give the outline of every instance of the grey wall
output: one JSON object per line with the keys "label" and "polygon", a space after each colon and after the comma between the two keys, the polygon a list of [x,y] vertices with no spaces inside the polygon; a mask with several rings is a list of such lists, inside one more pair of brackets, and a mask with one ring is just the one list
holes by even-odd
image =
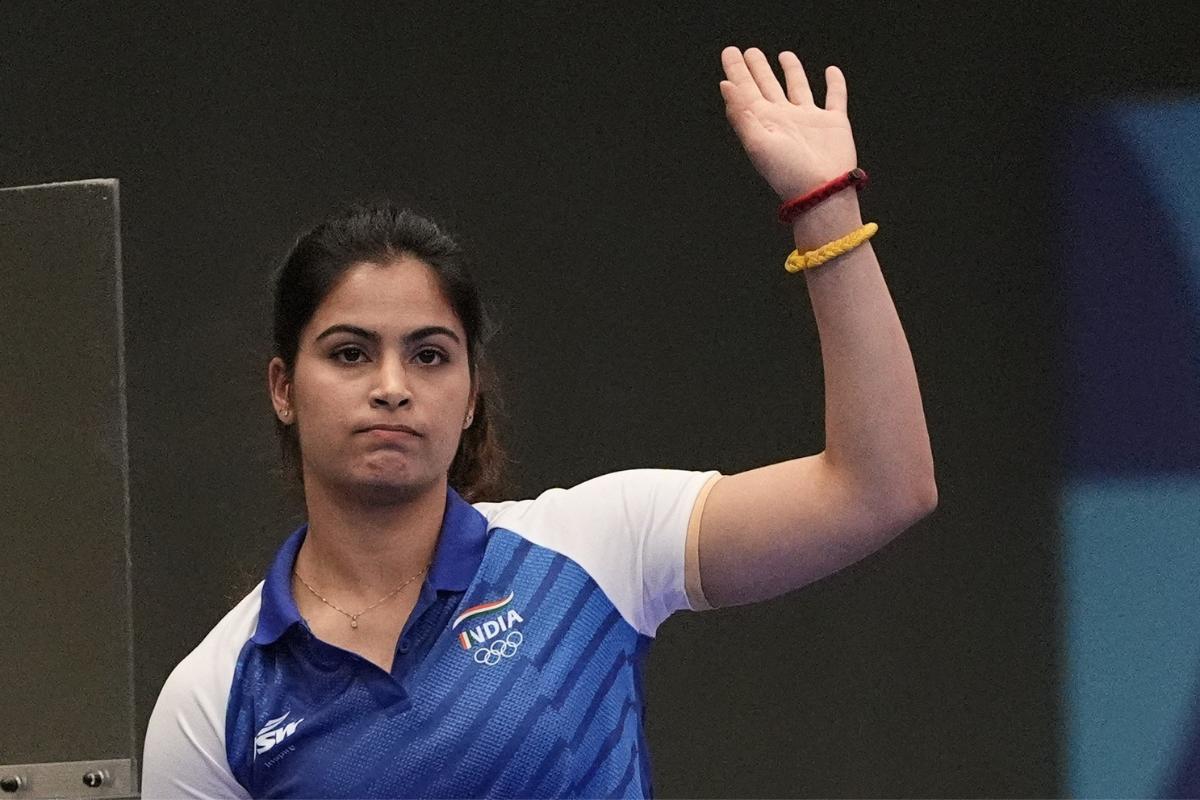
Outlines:
{"label": "grey wall", "polygon": [[767,3],[446,6],[354,3],[198,4],[165,12],[155,4],[26,2],[0,5],[0,186],[104,176],[122,181],[139,731],[168,672],[228,609],[241,571],[257,572],[297,519],[278,478],[266,382],[269,271],[296,234],[340,200],[376,192],[415,202],[457,231],[482,255],[478,279],[505,326],[497,343],[520,497],[624,467],[657,466],[738,471],[819,451],[824,444],[820,349],[803,281],[781,268],[792,242],[773,216],[777,200],[751,167],[722,114],[719,50],[729,44],[799,52],[816,84],[825,63],[844,67],[860,162],[871,174],[863,216],[882,225],[874,244],[914,352],[938,466],[940,509],[869,560],[768,604],[672,617],[659,633],[648,673],[649,731],[660,796],[1049,796],[1059,789],[1055,262],[1060,252],[1054,187],[1056,126],[1069,105],[1128,92],[1196,91],[1197,4]]}

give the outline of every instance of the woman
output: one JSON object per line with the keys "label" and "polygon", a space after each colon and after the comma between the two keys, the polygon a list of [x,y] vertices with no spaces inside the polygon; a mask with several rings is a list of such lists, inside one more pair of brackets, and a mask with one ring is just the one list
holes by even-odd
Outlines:
{"label": "woman", "polygon": [[760,49],[722,51],[726,114],[757,170],[795,211],[792,229],[805,275],[820,334],[826,381],[827,446],[824,452],[736,474],[658,469],[625,470],[519,501],[491,501],[498,476],[493,390],[486,377],[483,313],[454,242],[426,220],[386,205],[349,208],[301,237],[276,278],[275,355],[268,367],[270,393],[283,441],[302,481],[308,521],[285,540],[266,576],[170,674],[150,719],[144,754],[144,797],[292,797],[650,796],[652,790],[642,723],[641,663],[658,626],[673,612],[751,603],[797,589],[873,552],[937,505],[932,458],[911,356],[849,185],[860,184],[841,71],[829,66],[825,107],[816,106],[798,58],[782,52],[786,94]]}

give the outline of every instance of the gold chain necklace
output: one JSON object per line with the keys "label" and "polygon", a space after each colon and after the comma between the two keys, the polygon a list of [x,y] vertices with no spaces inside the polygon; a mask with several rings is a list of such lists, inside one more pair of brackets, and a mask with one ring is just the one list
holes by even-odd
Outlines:
{"label": "gold chain necklace", "polygon": [[309,591],[327,605],[350,618],[351,629],[357,629],[358,625],[357,621],[358,617],[381,604],[394,595],[426,571],[432,564],[427,564],[425,568],[404,582],[375,603],[355,614],[348,613],[325,598],[309,585],[294,568],[294,574]]}

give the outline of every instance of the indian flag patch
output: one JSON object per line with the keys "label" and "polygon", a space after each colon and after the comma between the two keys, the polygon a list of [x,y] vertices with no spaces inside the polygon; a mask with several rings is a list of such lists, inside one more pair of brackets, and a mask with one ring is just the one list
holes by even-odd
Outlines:
{"label": "indian flag patch", "polygon": [[483,644],[500,633],[508,630],[516,623],[524,621],[515,608],[510,607],[516,592],[511,591],[506,597],[472,606],[456,617],[452,625],[452,630],[456,630],[461,626],[466,625],[458,634],[458,639],[462,648],[467,651],[475,644]]}

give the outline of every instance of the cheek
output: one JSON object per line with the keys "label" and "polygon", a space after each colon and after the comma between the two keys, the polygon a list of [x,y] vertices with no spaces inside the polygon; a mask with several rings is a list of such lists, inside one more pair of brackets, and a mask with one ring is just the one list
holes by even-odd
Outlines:
{"label": "cheek", "polygon": [[345,380],[330,371],[319,367],[306,370],[303,374],[297,373],[296,392],[297,413],[299,418],[304,420],[305,437],[314,440],[324,438],[335,429],[349,423],[348,410],[352,391]]}

